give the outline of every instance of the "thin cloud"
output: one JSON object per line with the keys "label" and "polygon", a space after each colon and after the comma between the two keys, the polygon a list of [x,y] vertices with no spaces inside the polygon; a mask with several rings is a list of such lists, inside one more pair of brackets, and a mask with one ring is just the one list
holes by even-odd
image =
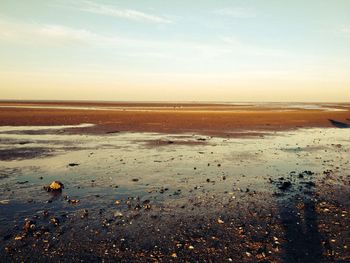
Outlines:
{"label": "thin cloud", "polygon": [[95,45],[99,43],[107,44],[115,44],[121,41],[115,37],[105,37],[85,29],[73,28],[61,25],[53,24],[48,24],[26,23],[21,22],[9,19],[0,19],[0,39],[4,41],[19,43],[24,45],[28,44],[54,45],[54,46],[61,45],[68,45],[72,46],[77,45]]}
{"label": "thin cloud", "polygon": [[52,39],[56,39],[72,42],[87,42],[87,41],[96,37],[96,35],[89,31],[84,29],[75,29],[67,27],[60,25],[45,25],[36,29],[38,34]]}
{"label": "thin cloud", "polygon": [[289,55],[282,50],[271,49],[243,43],[236,38],[232,37],[221,37],[219,42],[209,44],[209,43],[190,41],[149,40],[151,39],[130,38],[120,35],[111,35],[98,33],[85,29],[68,27],[63,25],[51,24],[26,23],[12,20],[0,20],[0,39],[4,41],[22,45],[51,46],[80,47],[105,48],[122,56],[130,56],[146,58],[165,59],[176,61],[195,61],[215,59],[220,59],[230,57],[286,57]]}
{"label": "thin cloud", "polygon": [[172,23],[172,21],[165,17],[146,13],[140,11],[129,9],[124,9],[118,8],[114,6],[100,4],[89,1],[84,1],[82,5],[77,8],[83,11],[97,14],[116,17],[134,21],[145,22],[160,23],[164,24],[168,23]]}
{"label": "thin cloud", "polygon": [[350,26],[343,25],[339,27],[337,31],[338,33],[344,36],[349,37],[350,37]]}
{"label": "thin cloud", "polygon": [[203,57],[214,57],[229,53],[229,50],[223,47],[195,42],[185,41],[152,40],[146,39],[130,38],[123,36],[101,34],[85,29],[75,28],[54,24],[50,24],[26,23],[14,20],[4,19],[0,19],[0,39],[4,41],[25,45],[63,46],[79,46],[102,47],[107,47],[112,50],[121,47],[129,49],[131,53],[135,52],[139,54],[145,53],[154,55],[158,54],[161,57],[167,57],[174,51],[178,51],[184,54],[189,55]]}
{"label": "thin cloud", "polygon": [[236,53],[239,53],[243,55],[256,56],[280,57],[287,57],[291,55],[287,52],[283,50],[274,48],[267,48],[252,44],[242,43],[239,39],[235,37],[230,37],[224,36],[220,38],[222,42],[231,47],[232,51]]}
{"label": "thin cloud", "polygon": [[242,8],[239,7],[235,8],[226,8],[215,10],[213,13],[217,15],[224,16],[226,16],[236,18],[254,18],[256,17],[256,13],[252,10],[248,8]]}

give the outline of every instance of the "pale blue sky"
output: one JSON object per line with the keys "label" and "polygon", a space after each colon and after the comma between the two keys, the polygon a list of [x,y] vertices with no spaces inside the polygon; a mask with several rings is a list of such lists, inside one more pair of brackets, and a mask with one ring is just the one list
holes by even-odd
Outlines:
{"label": "pale blue sky", "polygon": [[0,0],[0,99],[88,99],[111,100],[215,100],[236,101],[350,101],[350,1],[344,0],[277,1],[273,0],[218,1],[176,1],[134,0],[122,1],[24,0],[20,1]]}

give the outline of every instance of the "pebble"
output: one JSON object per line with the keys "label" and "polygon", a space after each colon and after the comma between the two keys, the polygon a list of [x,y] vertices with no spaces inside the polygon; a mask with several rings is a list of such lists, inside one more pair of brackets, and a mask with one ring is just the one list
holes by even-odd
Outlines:
{"label": "pebble", "polygon": [[10,200],[0,200],[0,204],[3,205],[9,204]]}
{"label": "pebble", "polygon": [[55,225],[53,226],[58,226],[59,225],[59,221],[58,218],[54,217],[53,216],[50,220],[51,224]]}
{"label": "pebble", "polygon": [[84,209],[82,214],[81,217],[82,219],[88,217],[88,210],[86,209]]}
{"label": "pebble", "polygon": [[71,204],[76,204],[80,202],[80,200],[76,199],[68,199],[67,202]]}
{"label": "pebble", "polygon": [[63,183],[59,181],[54,181],[48,186],[44,186],[44,189],[48,192],[61,192],[64,187]]}
{"label": "pebble", "polygon": [[115,212],[114,213],[114,217],[119,218],[123,217],[123,214],[119,211]]}

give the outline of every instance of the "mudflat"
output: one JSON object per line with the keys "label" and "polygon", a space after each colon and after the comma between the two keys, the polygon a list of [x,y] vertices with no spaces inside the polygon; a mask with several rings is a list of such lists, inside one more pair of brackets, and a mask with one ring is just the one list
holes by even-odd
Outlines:
{"label": "mudflat", "polygon": [[350,161],[349,104],[280,103],[240,104],[168,103],[16,102],[1,102],[0,110],[0,262],[89,262],[94,261],[117,262],[349,262],[350,258]]}
{"label": "mudflat", "polygon": [[330,127],[343,124],[347,125],[350,108],[350,104],[292,103],[232,103],[146,103],[70,102],[0,102],[0,125],[28,126],[33,125],[74,125],[84,123],[96,124],[83,132],[96,133],[103,133],[117,131],[144,132],[179,133],[197,133],[213,135],[235,136],[241,132],[253,131],[279,131],[299,128]]}

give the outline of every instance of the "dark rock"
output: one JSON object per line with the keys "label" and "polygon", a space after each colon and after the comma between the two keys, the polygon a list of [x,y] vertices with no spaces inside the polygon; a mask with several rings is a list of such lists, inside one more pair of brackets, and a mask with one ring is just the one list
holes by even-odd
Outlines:
{"label": "dark rock", "polygon": [[121,131],[116,130],[114,131],[107,131],[106,134],[111,134],[118,133]]}
{"label": "dark rock", "polygon": [[17,184],[21,184],[20,185],[28,183],[30,181],[18,181]]}
{"label": "dark rock", "polygon": [[311,187],[315,187],[316,185],[314,182],[310,181],[305,183],[307,185],[305,186]]}
{"label": "dark rock", "polygon": [[280,190],[284,191],[288,189],[292,186],[292,183],[290,181],[286,181],[282,183],[279,187]]}

